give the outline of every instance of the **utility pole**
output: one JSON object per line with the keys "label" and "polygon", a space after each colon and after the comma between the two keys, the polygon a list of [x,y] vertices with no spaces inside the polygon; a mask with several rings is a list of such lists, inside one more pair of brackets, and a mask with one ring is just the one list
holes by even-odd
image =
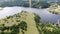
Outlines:
{"label": "utility pole", "polygon": [[31,8],[32,7],[31,2],[32,4],[32,0],[29,0],[29,7]]}

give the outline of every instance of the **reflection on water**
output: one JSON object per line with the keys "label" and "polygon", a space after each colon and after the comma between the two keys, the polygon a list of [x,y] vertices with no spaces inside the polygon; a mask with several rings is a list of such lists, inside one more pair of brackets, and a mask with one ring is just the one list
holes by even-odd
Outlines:
{"label": "reflection on water", "polygon": [[0,12],[0,18],[7,17],[5,16],[13,15],[22,11],[23,10],[33,13],[34,13],[38,14],[41,18],[41,21],[44,22],[49,22],[47,21],[56,23],[59,18],[60,20],[60,15],[53,14],[48,12],[48,8],[46,9],[38,9],[32,8],[20,7],[5,7],[3,11],[2,9]]}

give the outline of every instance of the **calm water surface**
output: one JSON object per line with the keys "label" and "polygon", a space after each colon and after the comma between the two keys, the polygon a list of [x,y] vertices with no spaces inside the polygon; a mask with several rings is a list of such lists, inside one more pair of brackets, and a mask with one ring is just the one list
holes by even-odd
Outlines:
{"label": "calm water surface", "polygon": [[41,17],[41,21],[44,22],[51,22],[56,23],[58,19],[59,20],[60,19],[60,15],[54,14],[48,12],[48,8],[44,9],[40,9],[32,8],[20,7],[15,7],[17,6],[13,7],[6,7],[2,9],[4,10],[0,10],[0,18],[4,18],[4,17],[16,14],[22,11],[23,10],[33,13],[35,13]]}

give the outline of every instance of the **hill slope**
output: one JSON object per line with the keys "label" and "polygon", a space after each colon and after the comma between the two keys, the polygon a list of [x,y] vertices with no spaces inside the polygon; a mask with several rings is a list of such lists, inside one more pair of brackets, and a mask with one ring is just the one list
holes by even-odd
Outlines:
{"label": "hill slope", "polygon": [[37,30],[36,24],[34,19],[35,15],[31,13],[26,12],[24,11],[25,12],[21,11],[23,12],[16,14],[12,16],[10,16],[4,19],[0,19],[0,34],[39,34],[38,29]]}

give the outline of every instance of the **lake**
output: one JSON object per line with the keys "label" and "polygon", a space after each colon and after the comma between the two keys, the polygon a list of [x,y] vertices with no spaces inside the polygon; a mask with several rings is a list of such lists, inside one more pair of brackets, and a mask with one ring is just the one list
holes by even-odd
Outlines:
{"label": "lake", "polygon": [[10,16],[18,13],[22,11],[23,10],[31,13],[35,13],[41,17],[41,22],[49,22],[56,23],[58,19],[59,20],[60,19],[60,15],[56,14],[53,14],[48,11],[49,8],[41,9],[33,8],[23,7],[19,7],[16,6],[12,7],[6,7],[2,9],[4,10],[0,10],[0,19],[6,17],[6,16]]}

